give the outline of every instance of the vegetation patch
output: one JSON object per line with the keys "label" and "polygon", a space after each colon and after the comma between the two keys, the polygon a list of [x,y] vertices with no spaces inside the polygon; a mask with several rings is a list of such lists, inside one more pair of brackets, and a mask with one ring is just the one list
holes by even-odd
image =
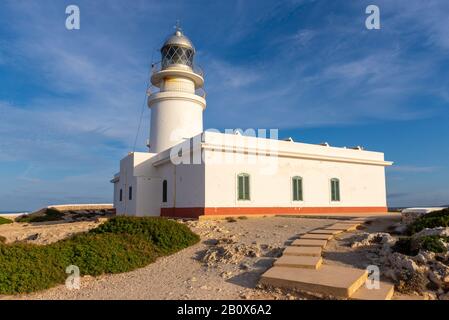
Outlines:
{"label": "vegetation patch", "polygon": [[46,208],[44,209],[32,214],[23,215],[17,218],[16,220],[17,222],[32,223],[43,222],[54,221],[58,221],[63,220],[64,215],[65,214],[60,211],[56,209],[50,208]]}
{"label": "vegetation patch", "polygon": [[67,277],[66,268],[71,265],[77,266],[80,270],[81,275],[89,275],[96,276],[107,273],[118,273],[127,272],[154,262],[157,257],[178,251],[198,242],[200,238],[187,227],[174,221],[158,218],[115,217],[99,227],[87,233],[76,235],[70,238],[44,246],[23,243],[9,244],[0,243],[0,294],[11,294],[26,293],[46,289],[58,284],[64,283]]}
{"label": "vegetation patch", "polygon": [[13,221],[9,219],[1,217],[0,218],[0,225],[13,223]]}
{"label": "vegetation patch", "polygon": [[446,247],[445,246],[444,241],[448,241],[448,237],[432,236],[424,236],[419,239],[418,246],[421,249],[437,253],[442,253],[447,251]]}
{"label": "vegetation patch", "polygon": [[418,232],[426,228],[449,227],[449,208],[429,213],[419,218],[411,224],[408,228],[408,233],[413,234]]}

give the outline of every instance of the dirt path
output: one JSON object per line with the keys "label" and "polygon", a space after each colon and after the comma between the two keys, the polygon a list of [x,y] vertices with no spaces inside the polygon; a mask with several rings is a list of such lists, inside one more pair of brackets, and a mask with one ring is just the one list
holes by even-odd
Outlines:
{"label": "dirt path", "polygon": [[336,220],[272,217],[252,219],[237,219],[233,222],[223,221],[204,221],[187,223],[194,231],[201,235],[201,243],[170,256],[161,258],[147,267],[127,273],[114,275],[107,275],[95,278],[85,276],[81,280],[81,289],[70,291],[62,285],[39,293],[5,298],[36,299],[234,299],[281,298],[288,299],[294,297],[276,292],[268,292],[255,288],[260,275],[271,265],[276,255],[289,239],[300,233],[332,224]]}

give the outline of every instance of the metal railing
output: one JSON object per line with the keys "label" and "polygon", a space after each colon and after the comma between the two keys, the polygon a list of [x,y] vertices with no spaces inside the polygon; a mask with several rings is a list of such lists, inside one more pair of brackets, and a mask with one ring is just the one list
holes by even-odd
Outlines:
{"label": "metal railing", "polygon": [[178,67],[178,68],[187,70],[192,71],[196,74],[204,78],[204,73],[202,69],[199,65],[195,64],[191,67],[186,65],[180,64],[174,64],[170,66],[166,67],[163,68],[161,62],[157,62],[152,64],[152,73],[156,73],[162,71],[160,70],[166,69],[171,67],[175,68]]}

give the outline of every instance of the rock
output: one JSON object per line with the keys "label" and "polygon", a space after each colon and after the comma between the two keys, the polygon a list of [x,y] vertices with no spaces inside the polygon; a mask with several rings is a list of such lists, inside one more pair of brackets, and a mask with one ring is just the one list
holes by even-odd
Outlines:
{"label": "rock", "polygon": [[449,300],[449,291],[448,293],[440,294],[438,297],[439,300]]}
{"label": "rock", "polygon": [[393,253],[388,256],[388,260],[393,269],[400,270],[405,270],[410,273],[415,273],[420,271],[420,269],[411,257],[410,257],[397,252]]}
{"label": "rock", "polygon": [[393,245],[396,241],[396,239],[389,234],[387,233],[368,233],[364,232],[356,235],[351,239],[352,243],[351,244],[351,248],[356,248],[365,246],[369,246],[377,244],[386,244],[389,246]]}
{"label": "rock", "polygon": [[39,239],[40,235],[39,233],[35,233],[37,234],[33,234],[27,237],[26,240],[29,241],[34,241]]}
{"label": "rock", "polygon": [[432,271],[429,271],[427,275],[427,278],[434,284],[435,284],[437,288],[441,288],[443,285],[443,283],[439,275],[436,273]]}
{"label": "rock", "polygon": [[239,269],[245,270],[249,270],[251,268],[249,264],[245,263],[241,263],[239,267],[241,268]]}
{"label": "rock", "polygon": [[426,228],[417,233],[413,234],[412,236],[412,240],[427,236],[434,236],[449,237],[449,227],[438,227],[434,228]]}

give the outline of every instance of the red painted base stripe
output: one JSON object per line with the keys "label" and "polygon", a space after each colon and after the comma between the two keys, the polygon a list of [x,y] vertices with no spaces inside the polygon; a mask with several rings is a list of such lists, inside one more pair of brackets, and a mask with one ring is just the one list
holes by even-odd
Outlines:
{"label": "red painted base stripe", "polygon": [[211,216],[215,215],[220,216],[224,216],[228,215],[232,216],[245,215],[272,215],[291,214],[295,215],[306,214],[330,214],[353,213],[384,213],[388,212],[388,207],[205,207],[194,207],[190,208],[161,208],[161,216],[168,217],[173,217],[196,218],[203,215]]}

